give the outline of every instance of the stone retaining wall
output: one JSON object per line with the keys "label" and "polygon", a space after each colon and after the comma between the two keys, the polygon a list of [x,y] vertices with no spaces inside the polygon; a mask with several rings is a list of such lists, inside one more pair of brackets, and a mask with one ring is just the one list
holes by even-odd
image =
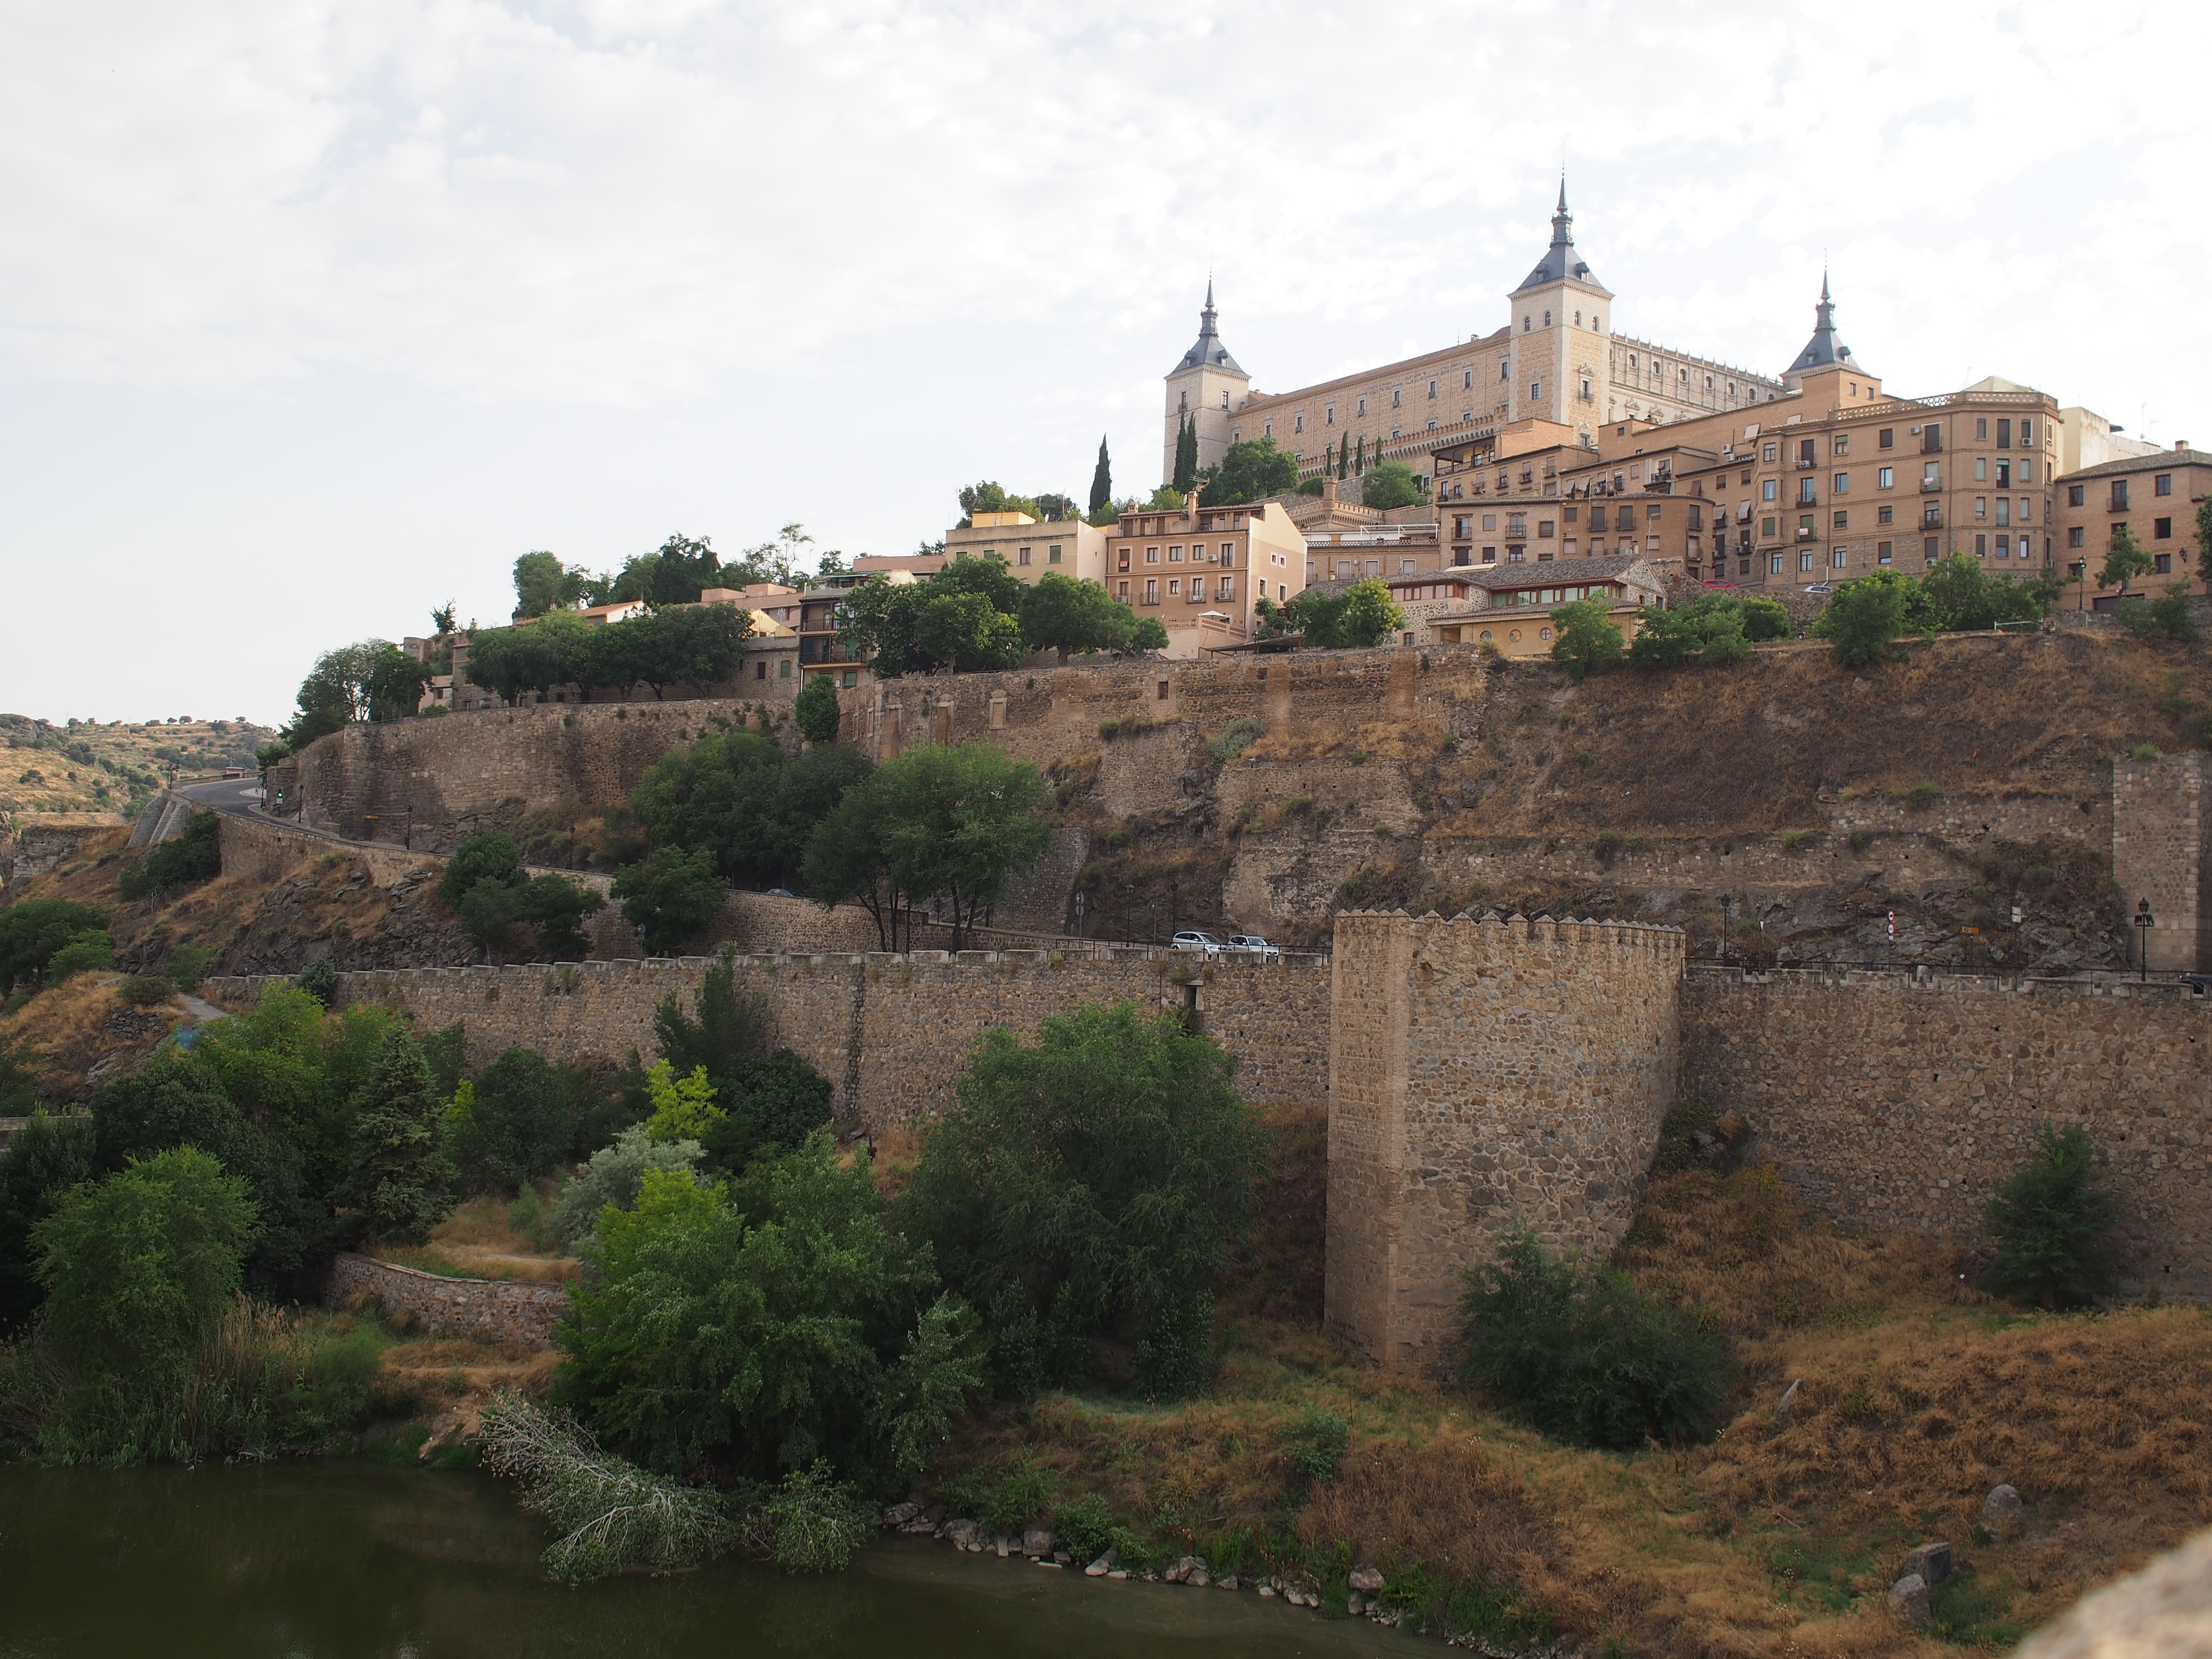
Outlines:
{"label": "stone retaining wall", "polygon": [[333,1261],[323,1291],[325,1305],[340,1309],[358,1297],[376,1300],[388,1314],[405,1313],[428,1334],[525,1347],[550,1347],[553,1328],[569,1305],[566,1290],[550,1284],[447,1278],[354,1253],[341,1253]]}
{"label": "stone retaining wall", "polygon": [[[1239,1058],[1238,1085],[1253,1100],[1319,1101],[1326,1091],[1330,988],[1327,957],[1293,957],[1279,963],[1226,959],[1206,965],[1189,955],[1138,947],[1064,954],[1048,951],[735,956],[739,993],[763,995],[770,1012],[770,1042],[799,1053],[833,1083],[833,1107],[842,1126],[878,1132],[905,1127],[940,1109],[975,1039],[998,1025],[1030,1032],[1042,1019],[1085,1002],[1135,1001],[1147,1009],[1183,1013]],[[422,1030],[465,1024],[470,1066],[483,1066],[511,1046],[526,1046],[565,1061],[615,1061],[657,1050],[651,1016],[662,998],[674,993],[688,1006],[713,957],[341,973],[339,998],[386,1006],[410,1015]],[[223,976],[204,981],[201,994],[229,1007],[250,1006],[264,979]]]}
{"label": "stone retaining wall", "polygon": [[1700,969],[1690,971],[1681,994],[1681,1097],[1747,1116],[1758,1132],[1756,1157],[1773,1159],[1786,1181],[1843,1221],[1978,1241],[1984,1206],[1993,1189],[2027,1154],[2041,1121],[2084,1123],[2095,1142],[2106,1181],[2124,1204],[2125,1277],[2134,1291],[2191,1300],[2212,1299],[2212,1000],[2176,984],[1798,971],[1753,975]]}

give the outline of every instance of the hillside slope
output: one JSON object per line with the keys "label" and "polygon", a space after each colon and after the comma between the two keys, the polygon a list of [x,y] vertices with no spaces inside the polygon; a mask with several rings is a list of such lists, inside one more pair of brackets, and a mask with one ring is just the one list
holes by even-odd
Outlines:
{"label": "hillside slope", "polygon": [[0,738],[7,747],[0,760],[0,813],[134,812],[167,781],[173,769],[187,774],[253,766],[255,750],[275,738],[275,732],[242,721],[166,720],[100,724],[74,721],[63,726],[22,715],[0,713]]}

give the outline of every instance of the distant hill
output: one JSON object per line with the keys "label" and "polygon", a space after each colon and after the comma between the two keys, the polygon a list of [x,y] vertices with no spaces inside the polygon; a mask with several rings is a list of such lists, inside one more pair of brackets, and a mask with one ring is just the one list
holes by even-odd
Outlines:
{"label": "distant hill", "polygon": [[186,774],[254,765],[254,751],[276,736],[273,730],[240,721],[72,722],[61,726],[31,717],[0,713],[0,812],[134,812],[166,783],[173,769]]}

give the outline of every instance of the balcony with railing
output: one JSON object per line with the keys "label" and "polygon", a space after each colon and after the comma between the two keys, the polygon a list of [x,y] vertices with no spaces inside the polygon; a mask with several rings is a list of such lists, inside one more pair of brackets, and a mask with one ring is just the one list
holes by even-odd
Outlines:
{"label": "balcony with railing", "polygon": [[1922,494],[1929,494],[1940,491],[1942,486],[1940,479],[1923,478],[1918,486]]}
{"label": "balcony with railing", "polygon": [[1923,529],[1941,528],[1944,520],[1940,504],[1929,503],[1924,506],[1921,525]]}

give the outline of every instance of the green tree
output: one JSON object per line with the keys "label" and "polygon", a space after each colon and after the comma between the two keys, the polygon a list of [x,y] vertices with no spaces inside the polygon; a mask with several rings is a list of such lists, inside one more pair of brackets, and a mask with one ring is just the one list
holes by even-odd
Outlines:
{"label": "green tree", "polygon": [[888,1484],[919,1473],[981,1378],[972,1315],[939,1295],[930,1254],[880,1221],[882,1203],[866,1164],[840,1168],[826,1136],[788,1156],[760,1163],[732,1185],[699,1186],[686,1172],[644,1170],[635,1209],[602,1212],[596,1240],[585,1245],[593,1269],[572,1291],[572,1311],[556,1335],[566,1357],[555,1394],[596,1430],[653,1467],[677,1472],[709,1462],[759,1479],[829,1459],[842,1474]]}
{"label": "green tree", "polygon": [[441,637],[452,635],[455,630],[456,605],[450,599],[443,607],[434,607],[430,612],[434,637]]}
{"label": "green tree", "polygon": [[1333,595],[1318,588],[1305,589],[1281,607],[1269,604],[1266,617],[1269,629],[1301,634],[1307,647],[1325,649],[1372,648],[1404,625],[1403,612],[1391,599],[1389,587],[1378,579],[1368,577]]}
{"label": "green tree", "polygon": [[532,878],[520,894],[519,917],[533,927],[538,955],[540,960],[582,961],[589,953],[590,942],[582,924],[605,907],[606,899],[599,893],[568,877],[549,872]]}
{"label": "green tree", "polygon": [[[1100,514],[1112,507],[1112,477],[1106,436],[1103,433],[1089,497],[1089,511],[1094,523]],[[2207,558],[2212,558],[2212,540],[2207,540]],[[2207,537],[2212,537],[2212,530],[2207,530]]]}
{"label": "green tree", "polygon": [[1000,671],[1018,666],[1026,651],[1018,618],[998,609],[981,592],[933,592],[923,604],[915,621],[915,639],[918,647],[937,663],[949,663],[961,672]]}
{"label": "green tree", "polygon": [[441,901],[449,908],[456,907],[471,889],[485,884],[517,887],[527,880],[519,852],[511,836],[502,830],[477,832],[463,839],[446,863],[436,891]]}
{"label": "green tree", "polygon": [[1133,1004],[1083,1007],[1043,1022],[1032,1045],[999,1028],[981,1039],[955,1086],[955,1102],[925,1133],[921,1157],[890,1218],[901,1233],[929,1243],[951,1287],[986,1313],[996,1385],[1016,1393],[1075,1379],[1085,1367],[1091,1335],[1127,1324],[1137,1333],[1142,1381],[1158,1392],[1181,1392],[1201,1382],[1211,1358],[1211,1279],[1246,1225],[1262,1163],[1261,1127],[1231,1085],[1234,1058],[1172,1018],[1145,1018]]}
{"label": "green tree", "polygon": [[396,649],[386,641],[370,639],[322,653],[299,689],[295,720],[283,729],[283,737],[295,750],[350,723],[372,718],[372,676],[383,651]]}
{"label": "green tree", "polygon": [[106,913],[75,902],[54,899],[24,899],[0,910],[0,994],[10,993],[20,985],[34,985],[43,980],[52,957],[73,939],[89,932],[104,931],[110,921]]}
{"label": "green tree", "polygon": [[2185,642],[2194,641],[2198,635],[2190,607],[2190,584],[2185,578],[2171,585],[2164,597],[2148,601],[2138,595],[2125,596],[2114,607],[2121,625],[2133,637],[2144,640],[2166,638]]}
{"label": "green tree", "polygon": [[199,1340],[211,1331],[241,1283],[242,1261],[256,1231],[257,1211],[245,1181],[226,1174],[216,1158],[196,1147],[182,1146],[130,1163],[101,1180],[70,1188],[30,1231],[38,1279],[46,1291],[44,1325],[84,1364],[106,1374],[180,1370]]}
{"label": "green tree", "polygon": [[1220,462],[1199,474],[1199,496],[1209,507],[1249,502],[1293,492],[1297,483],[1298,464],[1294,456],[1278,450],[1273,438],[1244,441],[1231,444]]}
{"label": "green tree", "polygon": [[549,611],[573,608],[582,595],[586,575],[580,568],[563,568],[556,556],[550,551],[536,550],[520,556],[514,565],[514,584],[518,601],[512,616],[517,620],[537,617]]}
{"label": "green tree", "polygon": [[708,850],[724,878],[733,882],[758,883],[780,873],[781,865],[768,851],[768,823],[777,775],[785,762],[781,748],[764,734],[747,728],[700,738],[687,747],[668,750],[648,769],[629,798],[631,811],[656,848]]}
{"label": "green tree", "polygon": [[1615,1450],[1710,1438],[1733,1384],[1733,1366],[1723,1339],[1701,1329],[1694,1310],[1675,1307],[1638,1291],[1625,1273],[1577,1261],[1548,1260],[1534,1235],[1524,1228],[1502,1241],[1497,1260],[1469,1273],[1463,1304],[1463,1377],[1549,1437]]}
{"label": "green tree", "polygon": [[2200,568],[2212,568],[2212,493],[2198,501],[2196,518]]}
{"label": "green tree", "polygon": [[[94,1174],[95,1140],[90,1118],[78,1113],[56,1116],[39,1109],[12,1136],[8,1154],[0,1159],[0,1339],[27,1328],[45,1296],[38,1279],[31,1240],[32,1228],[52,1212],[64,1194]],[[9,1101],[9,1107],[28,1106],[28,1102]]]}
{"label": "green tree", "polygon": [[1595,601],[1568,602],[1549,612],[1556,633],[1550,655],[1565,666],[1571,679],[1578,684],[1587,674],[1605,674],[1620,663],[1624,654],[1624,633],[1613,621],[1607,606]]}
{"label": "green tree", "polygon": [[1426,498],[1422,479],[1407,465],[1399,461],[1383,461],[1369,469],[1362,483],[1362,504],[1368,507],[1380,509],[1397,508],[1414,505]]}
{"label": "green tree", "polygon": [[2114,1283],[2116,1253],[2111,1236],[2120,1212],[2117,1198],[2094,1186],[2094,1147],[2081,1125],[2061,1127],[2047,1121],[2039,1127],[2033,1153],[2003,1183],[1984,1206],[1985,1226],[1996,1246],[1997,1258],[1983,1278],[1984,1288],[2006,1297],[2054,1307],[2075,1306],[2110,1291]]}
{"label": "green tree", "polygon": [[668,538],[658,550],[647,590],[642,596],[657,606],[686,606],[696,605],[703,588],[724,585],[720,563],[712,548],[710,538],[692,538],[678,532]]}
{"label": "green tree", "polygon": [[836,690],[828,674],[818,674],[807,678],[795,700],[794,716],[801,732],[811,744],[828,744],[836,740],[842,717]]}
{"label": "green tree", "polygon": [[1838,586],[1809,632],[1831,641],[1835,659],[1841,666],[1855,668],[1895,656],[1892,643],[1906,630],[1908,593],[1899,584],[1863,579],[1846,582]]}
{"label": "green tree", "polygon": [[[1751,653],[1747,631],[1752,615],[1735,596],[1709,592],[1686,606],[1667,609],[1647,605],[1638,612],[1638,632],[1628,649],[1629,661],[1639,667],[1710,666],[1736,660]],[[1758,621],[1762,629],[1771,627],[1771,620],[1761,612]],[[1771,601],[1759,602],[1778,611],[1783,608]]]}
{"label": "green tree", "polygon": [[346,1194],[374,1239],[391,1243],[418,1242],[451,1209],[450,1169],[441,1145],[441,1111],[420,1048],[403,1027],[387,1030],[358,1108],[356,1124],[359,1152]]}
{"label": "green tree", "polygon": [[2130,581],[2153,569],[2154,559],[2136,540],[2129,526],[2121,523],[2113,528],[2110,550],[2098,576],[2100,587],[2118,585],[2123,599],[2127,596]]}
{"label": "green tree", "polygon": [[962,526],[969,526],[976,514],[1010,512],[1026,514],[1032,518],[1042,517],[1039,502],[1035,498],[1011,494],[994,482],[988,480],[960,489],[958,498],[963,514]]}
{"label": "green tree", "polygon": [[1154,512],[1180,512],[1186,507],[1187,498],[1184,493],[1175,489],[1170,485],[1162,485],[1155,488],[1151,495],[1144,504],[1144,510]]}
{"label": "green tree", "polygon": [[1349,434],[1341,435],[1337,447],[1336,465],[1336,476],[1340,481],[1344,480],[1349,474],[1352,459],[1352,440]]}
{"label": "green tree", "polygon": [[1072,653],[1088,653],[1108,648],[1122,626],[1117,613],[1129,609],[1112,599],[1099,583],[1073,580],[1055,571],[1047,571],[1023,593],[1019,605],[1019,623],[1025,644],[1030,650],[1055,649],[1063,663]]}
{"label": "green tree", "polygon": [[[1363,476],[1366,469],[1366,441],[1364,434],[1359,437],[1356,449],[1353,469],[1355,476]],[[1380,451],[1378,441],[1377,455],[1379,459]]]}
{"label": "green tree", "polygon": [[1983,630],[2007,622],[2039,621],[2049,613],[2057,596],[2057,584],[2015,580],[1990,572],[1981,560],[1960,552],[1946,556],[1919,580],[1929,631]]}
{"label": "green tree", "polygon": [[981,908],[998,900],[1010,875],[1031,865],[1050,841],[1050,828],[1041,815],[1050,793],[1035,767],[988,743],[951,748],[929,745],[912,750],[879,769],[863,787],[885,815],[882,832],[894,885],[908,894],[944,896],[948,899],[956,951]]}
{"label": "green tree", "polygon": [[804,860],[804,888],[809,896],[826,908],[851,900],[866,908],[876,927],[880,949],[897,950],[902,890],[894,881],[890,851],[886,836],[888,821],[881,811],[888,793],[879,770],[875,778],[848,791],[817,826],[808,842]]}
{"label": "green tree", "polygon": [[716,873],[714,853],[704,847],[689,852],[672,847],[657,848],[647,859],[625,866],[615,877],[611,888],[625,920],[636,928],[648,954],[667,956],[705,927],[720,910],[727,896],[728,884]]}
{"label": "green tree", "polygon": [[213,810],[191,812],[182,834],[151,849],[142,864],[126,864],[118,878],[118,890],[126,900],[161,894],[189,883],[210,878],[221,872],[220,824]]}
{"label": "green tree", "polygon": [[[750,613],[738,606],[724,605],[687,605],[683,608],[651,617],[649,671],[638,676],[661,697],[670,684],[688,684],[702,690],[733,678],[742,658],[744,641],[750,635]],[[636,626],[642,619],[633,619],[627,626]]]}
{"label": "green tree", "polygon": [[460,1084],[444,1115],[446,1140],[461,1190],[514,1192],[528,1182],[555,1171],[580,1152],[580,1135],[597,1104],[595,1086],[586,1068],[558,1066],[531,1048],[510,1048],[473,1079]]}
{"label": "green tree", "polygon": [[1185,413],[1180,419],[1170,483],[1175,489],[1187,495],[1195,488],[1199,474],[1197,436],[1194,417]]}
{"label": "green tree", "polygon": [[386,721],[407,718],[417,713],[422,695],[435,676],[430,665],[395,647],[388,647],[377,653],[370,663],[368,678],[368,712],[370,720]]}
{"label": "green tree", "polygon": [[[1792,626],[1787,610],[1776,600],[1758,597],[1744,597],[1735,600],[1741,617],[1743,637],[1753,643],[1788,639],[1791,635]],[[1735,596],[1712,595],[1716,599],[1728,599]]]}
{"label": "green tree", "polygon": [[556,611],[525,627],[478,630],[473,639],[465,670],[471,682],[512,702],[526,690],[533,690],[542,697],[549,697],[555,688],[576,683],[576,659],[596,632],[580,617]]}

